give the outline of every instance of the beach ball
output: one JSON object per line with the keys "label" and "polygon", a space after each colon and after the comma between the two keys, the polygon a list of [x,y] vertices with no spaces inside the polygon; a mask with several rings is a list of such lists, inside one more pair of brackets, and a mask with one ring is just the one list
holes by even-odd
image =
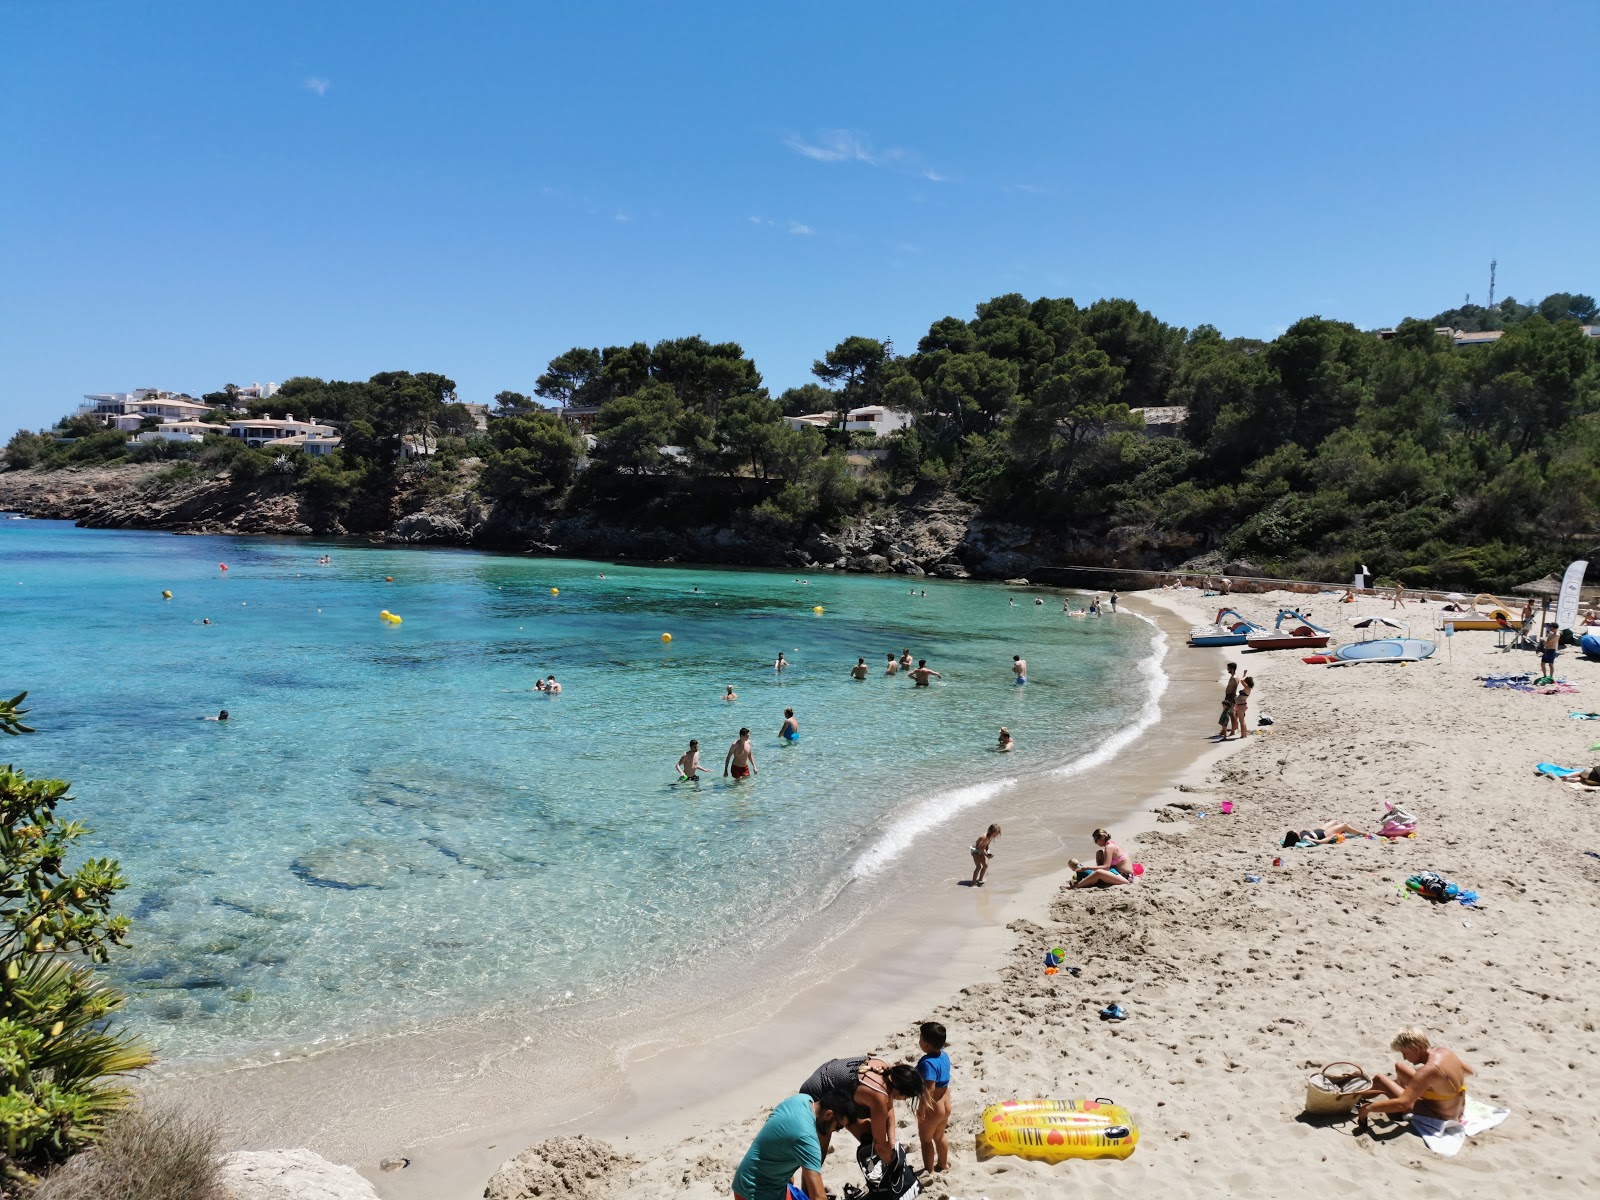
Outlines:
{"label": "beach ball", "polygon": [[385,582],[393,582],[393,576],[385,576]]}
{"label": "beach ball", "polygon": [[162,597],[169,600],[172,598],[172,592],[169,590],[163,590]]}
{"label": "beach ball", "polygon": [[661,633],[661,641],[664,643],[670,643],[672,640],[672,635],[669,633]]}
{"label": "beach ball", "polygon": [[559,595],[559,589],[555,587],[549,588],[551,596],[555,596]]}
{"label": "beach ball", "polygon": [[816,614],[824,614],[824,607],[820,605],[814,606],[812,611]]}

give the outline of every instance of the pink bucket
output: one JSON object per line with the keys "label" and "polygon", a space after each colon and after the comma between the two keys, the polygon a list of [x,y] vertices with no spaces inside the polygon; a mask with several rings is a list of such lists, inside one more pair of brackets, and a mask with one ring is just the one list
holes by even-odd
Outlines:
{"label": "pink bucket", "polygon": [[1230,801],[1222,801],[1220,808],[1221,815],[1231,815],[1233,812],[1233,803]]}

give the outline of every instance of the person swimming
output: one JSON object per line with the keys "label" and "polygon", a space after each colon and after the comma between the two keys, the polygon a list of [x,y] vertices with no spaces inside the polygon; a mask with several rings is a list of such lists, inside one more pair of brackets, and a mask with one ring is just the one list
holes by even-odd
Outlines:
{"label": "person swimming", "polygon": [[226,723],[230,718],[229,711],[223,708],[216,717],[205,717],[200,719],[207,721]]}
{"label": "person swimming", "polygon": [[1027,665],[1025,660],[1018,655],[1013,655],[1013,670],[1015,678],[1015,684],[1020,685],[1024,685],[1028,682],[1027,677]]}
{"label": "person swimming", "polygon": [[1015,748],[1014,739],[1006,727],[1001,727],[998,736],[998,741],[996,747],[997,752],[1012,752]]}
{"label": "person swimming", "polygon": [[729,702],[737,700],[737,695],[735,692],[733,685],[727,685],[724,695],[722,699]]}
{"label": "person swimming", "polygon": [[780,671],[785,669],[790,665],[785,658],[784,653],[780,651],[774,664],[774,669]]}
{"label": "person swimming", "polygon": [[543,690],[548,695],[556,695],[561,693],[562,687],[556,680],[553,674],[549,674],[546,679]]}
{"label": "person swimming", "polygon": [[899,665],[891,651],[886,654],[886,666],[885,675],[892,676],[898,673]]}
{"label": "person swimming", "polygon": [[859,657],[857,662],[850,672],[852,679],[859,681],[864,681],[869,673],[869,669],[865,661],[864,657]]}
{"label": "person swimming", "polygon": [[913,659],[909,648],[903,648],[899,661],[900,669],[909,671],[913,665]]}
{"label": "person swimming", "polygon": [[785,708],[785,720],[779,732],[779,737],[792,744],[799,741],[800,736],[797,719],[795,717],[793,708]]}
{"label": "person swimming", "polygon": [[942,680],[942,674],[928,667],[925,659],[918,660],[918,665],[916,669],[910,672],[915,687],[925,688],[930,686],[929,678],[938,678]]}

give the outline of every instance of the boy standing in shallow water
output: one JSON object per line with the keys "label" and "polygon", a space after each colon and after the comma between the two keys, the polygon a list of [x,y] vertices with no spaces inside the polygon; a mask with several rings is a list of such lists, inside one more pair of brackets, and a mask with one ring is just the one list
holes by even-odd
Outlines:
{"label": "boy standing in shallow water", "polygon": [[926,1089],[923,1102],[916,1113],[925,1171],[949,1171],[949,1160],[946,1134],[952,1106],[949,1091],[951,1064],[945,1049],[947,1036],[945,1026],[936,1022],[925,1022],[920,1027],[919,1045],[923,1053],[917,1064],[918,1073],[924,1081]]}

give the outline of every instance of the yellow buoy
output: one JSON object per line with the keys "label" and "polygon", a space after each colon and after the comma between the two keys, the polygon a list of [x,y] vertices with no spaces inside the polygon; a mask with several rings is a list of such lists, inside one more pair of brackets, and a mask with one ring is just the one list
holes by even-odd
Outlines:
{"label": "yellow buoy", "polygon": [[387,622],[397,624],[401,623],[402,618],[397,615],[392,613],[387,610],[380,611],[380,619]]}
{"label": "yellow buoy", "polygon": [[163,590],[162,597],[169,600],[172,598],[172,592],[169,590]]}
{"label": "yellow buoy", "polygon": [[559,595],[559,589],[553,586],[550,590],[550,594],[553,596]]}
{"label": "yellow buoy", "polygon": [[824,613],[824,607],[820,605],[813,606],[813,612],[820,615]]}
{"label": "yellow buoy", "polygon": [[672,635],[669,633],[664,633],[660,636],[663,643],[670,643],[672,640]]}

